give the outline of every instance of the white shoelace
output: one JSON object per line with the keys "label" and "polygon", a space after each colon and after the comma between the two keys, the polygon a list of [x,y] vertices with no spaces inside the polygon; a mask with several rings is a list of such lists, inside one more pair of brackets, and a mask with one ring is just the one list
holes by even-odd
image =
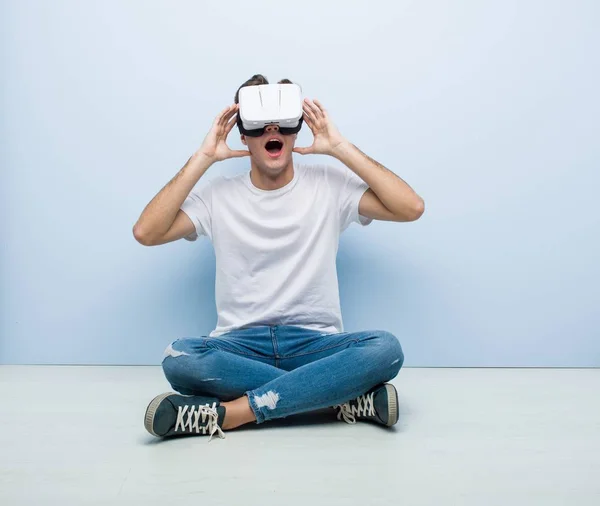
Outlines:
{"label": "white shoelace", "polygon": [[198,434],[210,434],[209,443],[215,433],[221,438],[226,438],[218,423],[218,414],[216,408],[216,402],[211,405],[186,405],[178,407],[178,413],[174,431],[177,432],[178,430],[191,432],[195,431]]}
{"label": "white shoelace", "polygon": [[374,406],[374,392],[360,396],[354,401],[357,405],[351,405],[349,402],[339,405],[332,406],[335,408],[340,408],[337,416],[338,420],[343,420],[347,423],[352,424],[356,423],[356,417],[367,416],[375,416],[376,414]]}

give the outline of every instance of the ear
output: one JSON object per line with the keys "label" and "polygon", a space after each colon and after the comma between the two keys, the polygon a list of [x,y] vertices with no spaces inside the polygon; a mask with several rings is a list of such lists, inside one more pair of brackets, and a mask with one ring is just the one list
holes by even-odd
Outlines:
{"label": "ear", "polygon": [[240,136],[242,144],[247,145],[246,136],[243,134],[240,135]]}

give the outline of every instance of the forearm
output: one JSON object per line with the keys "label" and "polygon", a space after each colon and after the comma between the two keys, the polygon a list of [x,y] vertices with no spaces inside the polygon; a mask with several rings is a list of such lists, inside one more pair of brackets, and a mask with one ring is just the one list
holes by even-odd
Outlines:
{"label": "forearm", "polygon": [[170,229],[182,204],[198,181],[213,163],[211,159],[199,153],[195,153],[173,179],[151,200],[142,213],[134,227],[134,236],[148,240],[161,237]]}
{"label": "forearm", "polygon": [[411,217],[422,214],[424,206],[423,199],[404,181],[390,170],[368,156],[348,141],[344,141],[334,148],[331,154],[358,175],[362,180],[366,182],[386,208],[395,215],[401,217]]}

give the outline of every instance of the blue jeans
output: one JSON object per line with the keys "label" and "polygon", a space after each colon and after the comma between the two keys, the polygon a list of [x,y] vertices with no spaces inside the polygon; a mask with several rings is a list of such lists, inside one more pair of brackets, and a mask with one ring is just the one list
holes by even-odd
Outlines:
{"label": "blue jeans", "polygon": [[295,326],[260,326],[231,331],[218,337],[186,338],[176,340],[167,347],[162,365],[166,377],[173,389],[184,395],[202,395],[216,397],[222,401],[229,401],[247,395],[258,424],[268,420],[342,404],[365,393],[375,386],[396,377],[403,363],[404,355],[398,339],[389,332],[377,330],[328,334]]}

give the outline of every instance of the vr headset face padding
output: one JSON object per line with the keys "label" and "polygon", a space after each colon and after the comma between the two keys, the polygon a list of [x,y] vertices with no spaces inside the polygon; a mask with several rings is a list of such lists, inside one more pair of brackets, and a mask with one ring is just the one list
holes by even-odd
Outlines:
{"label": "vr headset face padding", "polygon": [[[265,125],[264,127],[256,129],[251,129],[251,130],[244,128],[243,123],[239,115],[236,121],[240,133],[250,137],[258,137],[262,136],[265,132],[268,125]],[[279,127],[279,133],[283,135],[290,135],[298,133],[301,129],[303,123],[303,119],[301,117],[296,127]],[[271,124],[277,124],[276,122]]]}
{"label": "vr headset face padding", "polygon": [[289,135],[299,132],[303,122],[302,117],[303,113],[301,91],[300,86],[293,84],[272,84],[242,87],[239,91],[239,110],[236,122],[241,133],[248,136],[255,137],[263,135],[268,125],[278,125],[280,134]]}

